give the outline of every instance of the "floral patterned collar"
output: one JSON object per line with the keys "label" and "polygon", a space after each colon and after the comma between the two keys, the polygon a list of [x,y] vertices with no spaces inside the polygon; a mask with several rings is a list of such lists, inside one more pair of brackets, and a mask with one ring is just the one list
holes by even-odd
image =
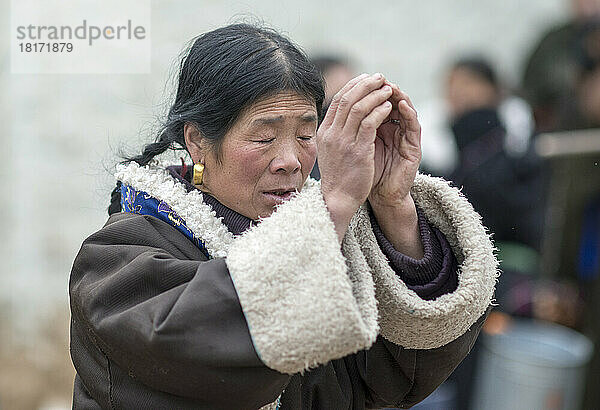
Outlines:
{"label": "floral patterned collar", "polygon": [[158,200],[148,193],[134,188],[125,184],[121,184],[121,208],[122,212],[126,212],[152,216],[165,222],[176,228],[195,244],[209,258],[211,258],[202,240],[196,236],[192,230],[186,224],[186,223],[166,202]]}

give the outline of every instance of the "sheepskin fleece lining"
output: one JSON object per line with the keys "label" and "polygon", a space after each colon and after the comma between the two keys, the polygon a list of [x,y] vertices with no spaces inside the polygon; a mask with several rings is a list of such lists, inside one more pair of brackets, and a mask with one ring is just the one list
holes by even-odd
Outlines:
{"label": "sheepskin fleece lining", "polygon": [[196,236],[202,240],[211,257],[226,257],[229,246],[233,240],[233,235],[221,221],[211,207],[203,202],[201,191],[197,190],[187,192],[185,186],[171,177],[167,171],[157,165],[141,167],[136,163],[132,162],[126,166],[122,165],[118,166],[115,177],[124,184],[129,185],[135,189],[143,191],[151,195],[155,198],[166,203],[181,217]]}
{"label": "sheepskin fleece lining", "polygon": [[378,335],[377,311],[372,277],[365,271],[349,274],[334,227],[317,183],[304,187],[300,194],[278,207],[273,214],[235,240],[230,249],[227,262],[248,322],[255,346],[265,364],[281,372],[293,374],[370,347]]}
{"label": "sheepskin fleece lining", "polygon": [[120,180],[165,202],[186,221],[189,228],[205,242],[205,246],[213,257],[227,257],[227,264],[249,327],[256,351],[266,365],[283,373],[293,374],[370,347],[379,332],[388,340],[408,348],[432,348],[442,346],[464,333],[486,309],[491,301],[497,274],[497,266],[491,242],[472,207],[457,190],[441,179],[418,175],[411,193],[428,220],[445,234],[460,264],[459,283],[456,291],[431,301],[422,300],[396,276],[379,247],[372,231],[366,205],[360,208],[353,218],[340,250],[334,227],[320,192],[320,182],[309,179],[299,194],[277,208],[273,215],[235,239],[208,205],[203,203],[201,191],[188,191],[159,166],[140,167],[133,163],[119,168],[116,176]]}
{"label": "sheepskin fleece lining", "polygon": [[349,229],[356,237],[374,278],[379,310],[380,334],[387,339],[406,348],[421,349],[431,349],[445,345],[463,334],[485,311],[491,303],[498,275],[497,262],[491,240],[481,222],[481,218],[462,194],[442,179],[423,175],[417,175],[411,194],[428,221],[444,233],[459,263],[458,286],[454,292],[443,295],[431,301],[423,300],[403,282],[398,279],[378,245],[370,223],[367,204],[363,205],[353,217]]}

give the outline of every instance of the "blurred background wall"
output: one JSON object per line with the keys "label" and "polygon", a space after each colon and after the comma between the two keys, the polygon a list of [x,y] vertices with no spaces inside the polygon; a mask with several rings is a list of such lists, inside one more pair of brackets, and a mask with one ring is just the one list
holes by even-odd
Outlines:
{"label": "blurred background wall", "polygon": [[[67,284],[72,261],[85,237],[99,228],[107,218],[106,208],[114,181],[111,174],[120,152],[135,153],[154,136],[157,121],[168,108],[179,54],[190,39],[201,33],[238,20],[260,20],[287,34],[310,54],[333,51],[351,57],[358,72],[382,72],[409,93],[417,104],[440,96],[443,82],[441,75],[454,57],[465,52],[479,52],[489,58],[505,82],[515,85],[520,75],[525,57],[541,34],[549,25],[567,18],[569,2],[562,0],[493,0],[365,1],[325,2],[318,0],[291,1],[269,0],[244,2],[208,0],[152,1],[152,53],[151,74],[108,74],[11,74],[9,57],[10,1],[0,0],[0,13],[4,24],[0,24],[0,139],[0,198],[2,202],[0,264],[0,408],[52,408],[69,407],[73,373],[68,355],[68,305]],[[12,382],[17,378],[28,380],[28,386],[19,387]]]}

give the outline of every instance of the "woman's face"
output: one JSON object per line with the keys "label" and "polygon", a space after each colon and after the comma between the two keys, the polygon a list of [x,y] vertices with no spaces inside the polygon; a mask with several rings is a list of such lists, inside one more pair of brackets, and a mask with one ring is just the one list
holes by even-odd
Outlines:
{"label": "woman's face", "polygon": [[[299,95],[291,92],[285,92],[258,101],[242,112],[238,120],[224,137],[221,148],[221,161],[217,161],[217,154],[205,144],[187,143],[194,162],[203,159],[205,167],[201,190],[209,193],[226,206],[243,215],[252,219],[270,216],[276,205],[290,198],[295,191],[300,191],[315,162],[316,151],[317,112],[314,103]],[[185,141],[193,141],[188,136]]]}

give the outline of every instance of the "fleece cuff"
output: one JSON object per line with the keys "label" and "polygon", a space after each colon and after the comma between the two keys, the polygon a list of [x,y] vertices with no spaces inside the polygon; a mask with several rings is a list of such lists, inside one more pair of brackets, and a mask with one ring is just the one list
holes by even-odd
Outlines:
{"label": "fleece cuff", "polygon": [[349,233],[358,244],[373,276],[378,304],[380,332],[383,337],[406,348],[429,349],[442,346],[464,334],[486,310],[491,303],[498,274],[497,261],[493,253],[494,249],[490,237],[481,223],[481,218],[461,193],[442,179],[418,174],[411,192],[416,204],[423,212],[428,222],[444,234],[459,264],[458,285],[454,291],[443,295],[433,300],[423,300],[397,276],[380,248],[374,235],[366,205],[360,208],[350,223]]}
{"label": "fleece cuff", "polygon": [[373,281],[367,270],[349,272],[338,241],[334,226],[317,183],[307,184],[296,197],[280,205],[272,215],[234,240],[229,250],[227,264],[249,327],[256,351],[267,366],[283,373],[293,374],[370,347],[378,335],[377,312]]}

